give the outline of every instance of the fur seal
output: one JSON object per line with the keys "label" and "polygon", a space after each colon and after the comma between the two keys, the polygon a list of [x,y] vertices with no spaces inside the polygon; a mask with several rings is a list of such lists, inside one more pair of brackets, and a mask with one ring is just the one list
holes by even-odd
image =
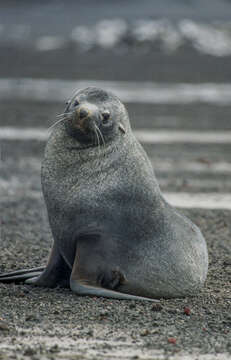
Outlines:
{"label": "fur seal", "polygon": [[47,208],[49,221],[54,239],[53,247],[46,267],[23,270],[0,275],[0,282],[21,281],[39,286],[48,287],[64,286],[69,287],[79,295],[90,295],[121,299],[152,299],[181,297],[196,294],[205,282],[208,266],[208,257],[206,243],[198,227],[168,204],[163,197],[154,174],[152,166],[144,150],[132,132],[127,111],[118,98],[111,93],[94,87],[89,87],[76,93],[68,103],[64,113],[54,127],[46,146],[41,175],[43,192]]}

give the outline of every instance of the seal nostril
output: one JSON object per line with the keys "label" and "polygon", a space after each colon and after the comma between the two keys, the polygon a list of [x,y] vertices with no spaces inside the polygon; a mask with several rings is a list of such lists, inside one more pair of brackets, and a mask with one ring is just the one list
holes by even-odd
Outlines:
{"label": "seal nostril", "polygon": [[103,119],[103,123],[106,123],[110,117],[110,112],[108,111],[104,111],[102,114]]}
{"label": "seal nostril", "polygon": [[80,119],[86,118],[88,116],[88,112],[84,109],[81,109],[79,113],[79,114]]}

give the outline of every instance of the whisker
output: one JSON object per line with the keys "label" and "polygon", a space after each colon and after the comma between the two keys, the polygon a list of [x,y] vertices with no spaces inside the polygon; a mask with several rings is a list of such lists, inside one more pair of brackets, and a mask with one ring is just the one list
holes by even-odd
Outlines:
{"label": "whisker", "polygon": [[98,153],[100,154],[100,149],[101,151],[100,146],[100,141],[98,133],[98,130],[95,124],[94,128],[94,132],[96,136],[97,140],[97,147],[99,151]]}
{"label": "whisker", "polygon": [[61,119],[59,119],[47,129],[48,131],[52,128],[56,126],[58,124],[64,120],[67,120],[71,118],[69,116],[73,113],[69,112],[65,112],[67,113],[63,113],[56,116],[59,118]]}
{"label": "whisker", "polygon": [[96,127],[100,136],[104,147],[106,146],[104,138],[101,131],[100,131],[99,127],[95,124]]}
{"label": "whisker", "polygon": [[48,131],[64,120],[66,119],[64,117],[60,119],[50,126],[47,130]]}
{"label": "whisker", "polygon": [[65,117],[71,114],[71,112],[63,112],[65,113],[58,114],[57,117]]}

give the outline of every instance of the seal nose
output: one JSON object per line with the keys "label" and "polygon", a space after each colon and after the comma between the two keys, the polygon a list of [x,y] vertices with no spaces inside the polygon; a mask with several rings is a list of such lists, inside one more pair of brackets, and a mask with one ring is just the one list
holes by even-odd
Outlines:
{"label": "seal nose", "polygon": [[107,122],[110,117],[110,112],[107,110],[106,110],[102,112],[102,117],[104,122]]}
{"label": "seal nose", "polygon": [[92,131],[94,127],[94,123],[98,121],[99,113],[98,107],[94,104],[88,103],[87,102],[82,104],[75,110],[75,126],[84,132],[88,134]]}
{"label": "seal nose", "polygon": [[82,108],[81,108],[79,112],[79,117],[81,120],[87,117],[89,113],[88,112],[86,109]]}
{"label": "seal nose", "polygon": [[92,121],[94,117],[95,109],[93,109],[91,105],[87,105],[83,104],[76,112],[77,117],[76,120],[77,120],[76,125],[79,129],[86,133],[90,133],[88,132],[91,131],[92,125]]}

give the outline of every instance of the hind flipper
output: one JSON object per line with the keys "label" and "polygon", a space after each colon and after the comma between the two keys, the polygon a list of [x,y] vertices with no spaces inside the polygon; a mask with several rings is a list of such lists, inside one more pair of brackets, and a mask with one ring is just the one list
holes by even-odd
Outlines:
{"label": "hind flipper", "polygon": [[26,282],[26,280],[36,277],[40,276],[42,273],[45,267],[36,267],[38,268],[24,269],[7,273],[4,273],[0,275],[0,282],[8,283],[12,283],[12,282],[16,283],[21,282]]}
{"label": "hind flipper", "polygon": [[31,284],[37,286],[53,288],[58,286],[65,287],[70,287],[69,282],[71,271],[71,270],[68,266],[58,250],[56,245],[54,244],[50,254],[48,262],[46,267],[40,276],[31,278],[26,281],[27,284]]}
{"label": "hind flipper", "polygon": [[0,282],[6,282],[4,283],[15,282],[23,282],[27,284],[32,284],[37,286],[53,288],[57,286],[66,287],[70,287],[69,282],[71,270],[63,259],[55,245],[53,247],[46,267],[41,267],[29,269],[25,269],[11,272],[0,275]]}
{"label": "hind flipper", "polygon": [[33,271],[34,272],[39,272],[44,270],[45,268],[45,266],[41,266],[39,267],[31,268],[27,269],[23,269],[12,271],[6,273],[0,274],[0,279],[4,277],[9,277],[17,275],[25,274],[29,273]]}
{"label": "hind flipper", "polygon": [[100,236],[91,234],[78,239],[75,259],[70,280],[70,286],[72,291],[81,296],[93,296],[118,299],[121,300],[133,300],[158,302],[160,301],[154,299],[121,292],[115,290],[126,281],[122,273],[118,269],[110,270],[110,267],[115,268],[115,266],[112,259],[107,259],[107,253],[102,254],[105,249],[104,243],[100,241]]}

